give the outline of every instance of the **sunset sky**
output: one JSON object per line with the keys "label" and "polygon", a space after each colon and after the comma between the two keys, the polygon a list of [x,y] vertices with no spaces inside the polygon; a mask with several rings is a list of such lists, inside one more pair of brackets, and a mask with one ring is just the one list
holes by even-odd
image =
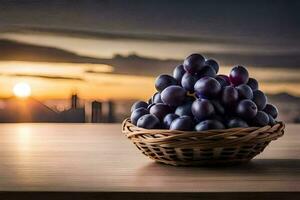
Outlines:
{"label": "sunset sky", "polygon": [[[82,1],[76,4],[69,1],[51,1],[44,3],[33,1],[0,1],[0,40],[16,41],[20,43],[58,49],[73,53],[77,56],[100,59],[112,59],[117,54],[125,56],[135,54],[144,59],[148,58],[162,60],[171,59],[177,61],[183,60],[187,55],[193,52],[199,52],[205,55],[212,55],[222,64],[221,73],[227,74],[235,63],[247,66],[252,77],[256,77],[261,83],[261,89],[269,93],[287,92],[300,97],[300,25],[299,2],[295,1],[256,1],[243,2],[235,1],[185,1],[180,2],[156,1],[131,1],[125,4],[120,1]],[[68,98],[72,92],[78,92],[81,97],[88,99],[147,99],[154,91],[154,79],[158,72],[170,73],[171,66],[162,67],[158,70],[153,70],[153,74],[140,73],[147,70],[141,65],[124,66],[123,71],[116,67],[98,62],[35,62],[29,61],[20,56],[16,59],[6,59],[5,54],[0,61],[0,97],[8,97],[12,95],[12,88],[19,82],[25,82],[29,84],[32,90],[32,95],[38,98]],[[38,57],[40,52],[35,52],[34,56]],[[99,73],[87,73],[87,71],[96,71]],[[131,74],[123,73],[128,69]],[[0,50],[6,47],[0,44]]]}

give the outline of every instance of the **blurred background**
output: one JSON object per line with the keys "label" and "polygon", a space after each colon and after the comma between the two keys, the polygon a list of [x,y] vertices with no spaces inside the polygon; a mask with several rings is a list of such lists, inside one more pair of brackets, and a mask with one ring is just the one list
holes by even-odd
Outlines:
{"label": "blurred background", "polygon": [[279,118],[287,122],[300,122],[300,1],[266,0],[239,1],[235,0],[219,1],[215,0],[199,1],[186,0],[182,1],[151,0],[153,1],[91,0],[80,1],[64,0],[39,1],[33,0],[0,0],[0,122],[121,122],[129,113],[132,102],[138,99],[147,101],[155,91],[154,84],[155,77],[160,74],[171,74],[174,67],[181,63],[183,59],[191,53],[197,52],[202,54],[207,58],[215,58],[221,66],[220,74],[228,74],[232,66],[239,64],[247,67],[251,77],[258,79],[260,89],[267,93],[269,101],[278,106],[280,113]]}

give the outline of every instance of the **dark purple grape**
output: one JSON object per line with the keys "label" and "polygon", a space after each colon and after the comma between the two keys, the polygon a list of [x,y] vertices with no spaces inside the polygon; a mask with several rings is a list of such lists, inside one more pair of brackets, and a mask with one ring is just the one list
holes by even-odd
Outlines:
{"label": "dark purple grape", "polygon": [[152,102],[155,103],[163,103],[161,99],[161,96],[159,92],[156,92],[152,97]]}
{"label": "dark purple grape", "polygon": [[173,113],[170,113],[166,115],[163,120],[163,124],[164,128],[169,129],[171,124],[175,119],[179,117],[179,116]]}
{"label": "dark purple grape", "polygon": [[138,101],[134,103],[131,108],[131,112],[132,112],[137,109],[140,108],[147,108],[148,106],[148,104],[146,102],[142,101]]}
{"label": "dark purple grape", "polygon": [[194,92],[194,86],[196,82],[198,79],[199,78],[195,75],[193,75],[189,73],[185,73],[181,80],[181,84],[183,88],[187,91],[192,92]]}
{"label": "dark purple grape", "polygon": [[161,103],[158,103],[156,104],[150,108],[150,114],[153,114],[154,115],[161,120],[163,120],[163,119],[167,114],[171,112],[171,110],[169,106],[165,104]]}
{"label": "dark purple grape", "polygon": [[170,106],[178,106],[182,104],[184,102],[186,93],[184,89],[182,87],[178,86],[170,86],[168,87],[162,91],[161,96],[162,101],[166,104]]}
{"label": "dark purple grape", "polygon": [[276,121],[270,114],[268,115],[269,119],[269,124],[270,126],[274,126],[276,123]]}
{"label": "dark purple grape", "polygon": [[219,82],[215,79],[211,77],[203,77],[195,83],[194,88],[194,89],[197,94],[197,96],[199,96],[203,98],[207,98],[210,99],[218,96],[221,91],[221,86]]}
{"label": "dark purple grape", "polygon": [[227,124],[227,127],[230,128],[236,128],[240,127],[245,128],[249,127],[249,126],[246,121],[243,120],[239,118],[233,118],[229,120]]}
{"label": "dark purple grape", "polygon": [[246,99],[244,100],[243,100],[238,103],[236,112],[238,116],[244,119],[251,119],[255,117],[257,113],[257,108],[256,104],[253,101]]}
{"label": "dark purple grape", "polygon": [[191,109],[192,103],[193,102],[189,102],[187,103],[186,103],[182,105],[177,107],[175,111],[175,115],[176,114],[180,116],[185,116],[183,115],[189,116],[193,116]]}
{"label": "dark purple grape", "polygon": [[224,115],[225,114],[225,110],[223,106],[221,105],[219,101],[215,100],[211,100],[212,105],[213,104],[215,111],[217,114]]}
{"label": "dark purple grape", "polygon": [[217,75],[215,79],[219,82],[222,88],[228,86],[230,86],[230,82],[228,77],[226,78],[223,77],[226,75]]}
{"label": "dark purple grape", "polygon": [[217,74],[219,70],[219,65],[215,60],[211,59],[207,59],[205,62],[206,65],[208,65],[213,68],[216,73]]}
{"label": "dark purple grape", "polygon": [[275,119],[276,119],[278,115],[278,111],[276,107],[275,106],[271,104],[267,104],[264,109],[263,111],[270,115]]}
{"label": "dark purple grape", "polygon": [[131,123],[135,125],[137,125],[137,123],[138,119],[144,115],[149,114],[148,110],[145,108],[139,108],[135,110],[131,113],[131,117],[130,120],[131,118]]}
{"label": "dark purple grape", "polygon": [[174,130],[189,131],[193,130],[194,123],[192,118],[189,116],[182,116],[178,118],[174,119],[170,126],[170,130]]}
{"label": "dark purple grape", "polygon": [[186,72],[188,72],[192,74],[194,74],[202,69],[204,65],[205,61],[204,57],[202,55],[198,54],[191,54],[184,60],[183,65],[184,68]]}
{"label": "dark purple grape", "polygon": [[178,82],[179,83],[180,83],[182,78],[185,73],[185,71],[183,65],[178,65],[173,71],[173,76]]}
{"label": "dark purple grape", "polygon": [[259,90],[255,90],[253,93],[253,100],[252,98],[253,102],[257,105],[258,110],[263,110],[266,106],[267,102],[267,98],[263,92]]}
{"label": "dark purple grape", "polygon": [[204,121],[203,121],[199,123],[195,126],[195,130],[198,131],[212,130],[215,129],[224,129],[225,127],[222,122],[221,122],[217,120],[206,120]]}
{"label": "dark purple grape", "polygon": [[228,108],[233,108],[236,104],[238,101],[238,93],[237,89],[232,86],[227,86],[223,88],[221,95],[221,101],[224,106]]}
{"label": "dark purple grape", "polygon": [[194,116],[197,120],[201,120],[206,119],[214,115],[215,113],[214,107],[212,103],[208,100],[204,99],[198,99],[194,101],[192,105],[192,112]]}
{"label": "dark purple grape", "polygon": [[246,68],[242,66],[236,66],[231,70],[230,74],[229,79],[230,77],[230,82],[235,86],[242,84],[246,84],[248,82],[249,76],[248,72]]}
{"label": "dark purple grape", "polygon": [[248,82],[247,83],[248,87],[249,85],[253,91],[258,90],[258,84],[257,80],[253,78],[249,78]]}
{"label": "dark purple grape", "polygon": [[169,75],[163,74],[165,75],[161,75],[156,78],[155,83],[155,87],[157,90],[157,91],[161,92],[166,88],[169,86],[173,85],[177,85],[178,84],[176,79]]}
{"label": "dark purple grape", "polygon": [[265,126],[269,124],[269,117],[267,113],[266,115],[266,113],[262,111],[258,111],[256,115],[252,120],[252,123],[256,126]]}
{"label": "dark purple grape", "polygon": [[242,99],[251,99],[253,98],[253,94],[252,90],[249,86],[245,84],[242,84],[236,87],[237,91],[238,89],[239,98]]}
{"label": "dark purple grape", "polygon": [[155,129],[160,128],[160,122],[158,118],[154,115],[150,114],[145,114],[147,115],[144,115],[138,119],[137,126],[142,128],[149,129]]}
{"label": "dark purple grape", "polygon": [[205,65],[198,73],[197,71],[197,76],[200,78],[207,76],[214,78],[216,77],[216,73],[214,69],[211,67],[207,65]]}

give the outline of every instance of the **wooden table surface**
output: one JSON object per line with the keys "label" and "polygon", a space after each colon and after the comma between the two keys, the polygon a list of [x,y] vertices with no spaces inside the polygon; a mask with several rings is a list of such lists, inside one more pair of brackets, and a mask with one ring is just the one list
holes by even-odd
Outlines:
{"label": "wooden table surface", "polygon": [[174,167],[156,163],[141,154],[137,149],[121,132],[121,124],[101,124],[97,125],[89,124],[0,124],[0,199],[15,199],[15,197],[39,198],[44,197],[51,199],[75,198],[82,199],[106,198],[110,199],[117,198],[130,199],[134,197],[157,199],[168,197],[175,199],[188,198],[195,199],[202,196],[208,199],[231,199],[235,197],[242,199],[271,197],[276,200],[287,196],[299,198],[300,186],[300,125],[287,124],[285,136],[271,143],[262,154],[249,163],[238,166],[224,167]]}

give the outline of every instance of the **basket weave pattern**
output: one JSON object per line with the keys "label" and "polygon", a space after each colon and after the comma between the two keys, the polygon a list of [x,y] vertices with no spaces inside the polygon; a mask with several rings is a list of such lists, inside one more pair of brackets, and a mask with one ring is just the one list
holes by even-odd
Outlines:
{"label": "basket weave pattern", "polygon": [[131,123],[129,119],[125,119],[122,125],[122,131],[128,139],[130,139],[143,154],[156,161],[172,165],[199,165],[220,164],[224,164],[246,162],[250,160],[255,156],[262,152],[269,143],[273,140],[275,140],[284,134],[284,124],[279,122],[273,126],[241,128],[236,128],[217,130],[212,130],[199,132],[189,131],[189,132],[169,130],[160,130],[154,129],[150,130],[137,127]]}

